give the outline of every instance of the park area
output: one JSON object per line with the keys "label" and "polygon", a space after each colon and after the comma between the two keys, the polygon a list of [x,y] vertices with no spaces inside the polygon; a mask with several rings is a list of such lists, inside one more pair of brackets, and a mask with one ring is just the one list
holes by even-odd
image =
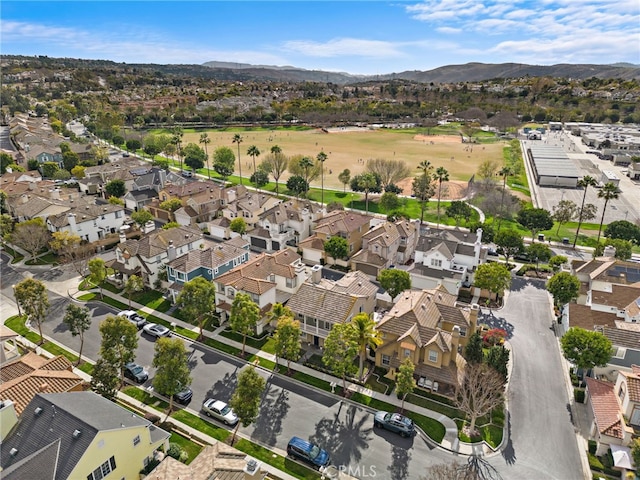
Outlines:
{"label": "park area", "polygon": [[[347,167],[353,176],[364,171],[368,159],[378,158],[404,160],[415,174],[420,173],[416,166],[426,159],[436,167],[443,166],[449,171],[450,179],[446,186],[449,194],[443,197],[454,199],[463,197],[469,180],[484,161],[492,160],[501,165],[503,156],[502,150],[506,143],[495,139],[493,134],[480,131],[477,135],[478,143],[462,143],[462,136],[451,127],[445,129],[433,128],[428,136],[425,129],[375,129],[364,127],[341,127],[329,129],[292,127],[285,129],[217,129],[207,131],[211,142],[208,147],[210,158],[215,148],[222,146],[231,147],[237,157],[237,145],[232,142],[234,135],[239,133],[243,139],[240,148],[243,176],[248,178],[253,170],[253,160],[246,152],[249,146],[256,145],[262,154],[256,160],[256,164],[277,144],[286,156],[302,155],[314,158],[323,150],[328,157],[325,163],[325,188],[343,189],[337,175]],[[185,130],[182,142],[183,146],[189,143],[199,144],[200,135],[205,131]],[[399,182],[405,194],[410,194],[412,177]],[[320,183],[317,179],[313,186]],[[284,174],[284,182],[288,176]]]}

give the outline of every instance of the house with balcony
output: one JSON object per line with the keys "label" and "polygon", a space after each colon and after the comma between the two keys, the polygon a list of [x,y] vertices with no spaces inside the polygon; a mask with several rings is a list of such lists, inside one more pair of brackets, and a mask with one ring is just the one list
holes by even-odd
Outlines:
{"label": "house with balcony", "polygon": [[[324,252],[324,242],[328,240],[333,236],[339,236],[347,240],[349,252],[348,256],[350,257],[361,249],[363,241],[362,238],[369,230],[373,217],[361,214],[352,211],[336,210],[327,214],[315,222],[312,235],[299,243],[299,248],[302,252],[302,257],[304,262],[309,265],[315,265],[326,259]],[[348,266],[347,262],[344,266]]]}
{"label": "house with balcony", "polygon": [[291,246],[297,246],[299,242],[310,236],[313,222],[319,218],[322,213],[320,207],[314,204],[292,201],[282,202],[258,215],[258,220],[254,229],[246,233],[252,247],[267,251],[276,251]]}
{"label": "house with balcony", "polygon": [[434,288],[442,285],[449,293],[457,295],[461,286],[472,284],[476,268],[486,261],[487,249],[483,248],[481,243],[482,229],[478,229],[476,233],[465,232],[457,230],[435,229],[429,229],[419,237],[415,251],[415,262],[409,270],[412,280],[412,285],[416,288]]}
{"label": "house with balcony", "polygon": [[53,233],[65,231],[77,235],[83,240],[87,242],[93,242],[104,238],[109,234],[117,234],[125,219],[125,211],[123,206],[114,204],[90,205],[89,204],[82,206],[76,206],[56,215],[47,216],[46,225],[49,231]]}
{"label": "house with balcony", "polygon": [[413,258],[418,238],[416,224],[403,219],[395,222],[384,222],[374,227],[362,236],[362,249],[351,258],[351,268],[365,273],[376,279],[381,271],[396,265],[404,265]]}
{"label": "house with balcony", "polygon": [[306,269],[299,255],[292,250],[286,249],[271,253],[263,253],[215,279],[216,287],[216,311],[224,322],[229,315],[235,295],[239,292],[249,294],[254,302],[260,307],[262,317],[257,327],[257,333],[261,334],[268,324],[267,314],[275,303],[286,303],[305,281],[307,277]]}
{"label": "house with balcony", "polygon": [[169,446],[169,433],[155,426],[143,418],[92,391],[62,393],[37,393],[26,408],[7,437],[3,440],[0,452],[0,464],[3,480],[18,480],[36,478],[43,480],[83,479],[98,480],[105,478],[139,478],[139,472],[158,456],[161,448],[166,452]]}
{"label": "house with balcony", "polygon": [[418,382],[418,386],[451,394],[459,384],[464,373],[466,362],[460,353],[466,344],[472,333],[476,331],[479,307],[475,304],[468,308],[459,307],[456,303],[457,296],[448,292],[442,285],[434,289],[426,289],[421,291],[411,290],[403,292],[397,301],[378,323],[376,328],[380,332],[383,342],[375,351],[375,365],[391,370],[393,376],[405,358],[410,358],[415,366],[415,375]]}
{"label": "house with balcony", "polygon": [[321,278],[321,265],[313,266],[311,278],[301,285],[297,292],[292,296],[287,305],[300,323],[303,340],[316,346],[323,346],[325,340],[334,324],[349,322],[356,315],[360,313],[373,314],[375,307],[378,287],[370,281],[367,275],[358,271],[350,272],[336,281]]}
{"label": "house with balcony", "polygon": [[185,254],[167,263],[167,274],[169,285],[169,292],[171,300],[174,304],[185,283],[199,277],[212,281],[234,268],[247,262],[250,258],[249,243],[240,237],[236,237],[220,243],[207,241],[204,248],[189,251]]}
{"label": "house with balcony", "polygon": [[124,234],[120,233],[120,242],[116,247],[115,252],[116,256],[114,260],[107,262],[107,265],[115,270],[116,280],[125,283],[129,276],[134,274],[141,277],[147,287],[152,287],[158,280],[159,273],[165,268],[166,264],[191,251],[206,247],[202,232],[198,229],[190,227],[177,227],[166,230],[155,230],[143,236],[139,239],[126,239]]}

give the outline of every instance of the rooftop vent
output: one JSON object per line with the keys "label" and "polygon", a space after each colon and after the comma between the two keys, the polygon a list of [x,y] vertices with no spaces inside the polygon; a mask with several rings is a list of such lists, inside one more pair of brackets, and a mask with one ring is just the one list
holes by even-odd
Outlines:
{"label": "rooftop vent", "polygon": [[17,455],[18,451],[19,450],[15,448],[11,448],[10,452],[9,452],[12,457],[15,457]]}
{"label": "rooftop vent", "polygon": [[75,429],[72,435],[75,439],[79,438],[81,434],[81,431],[79,429]]}
{"label": "rooftop vent", "polygon": [[44,410],[40,407],[38,407],[34,410],[34,414],[37,416],[39,416],[43,411]]}

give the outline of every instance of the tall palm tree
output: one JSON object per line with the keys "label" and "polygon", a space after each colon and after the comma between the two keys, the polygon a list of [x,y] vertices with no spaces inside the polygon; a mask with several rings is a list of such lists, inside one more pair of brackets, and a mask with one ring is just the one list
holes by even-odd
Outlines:
{"label": "tall palm tree", "polygon": [[441,197],[442,183],[449,180],[449,174],[447,170],[443,167],[438,167],[435,172],[433,176],[434,180],[437,180],[439,185],[438,190],[437,216],[437,228],[439,228],[440,220],[440,205]]}
{"label": "tall palm tree", "polygon": [[256,145],[251,145],[248,149],[246,154],[251,156],[253,160],[253,171],[255,174],[256,170],[256,157],[260,155],[260,151]]}
{"label": "tall palm tree", "polygon": [[307,156],[304,156],[304,157],[300,159],[299,164],[300,167],[304,170],[305,174],[304,178],[307,186],[307,191],[309,187],[309,169],[314,166],[314,163],[312,158]]}
{"label": "tall palm tree", "polygon": [[503,178],[503,186],[501,198],[500,211],[496,233],[499,232],[502,219],[503,216],[504,198],[506,190],[506,185],[507,177],[513,174],[513,170],[508,166],[504,166],[497,174]]}
{"label": "tall palm tree", "polygon": [[359,313],[353,317],[352,322],[355,328],[357,335],[357,341],[359,349],[359,379],[363,381],[364,363],[366,355],[366,347],[375,348],[383,343],[379,331],[375,329],[375,321],[366,313]]}
{"label": "tall palm tree", "polygon": [[601,198],[605,200],[603,211],[600,223],[598,236],[597,240],[599,244],[601,233],[602,227],[607,206],[609,201],[613,199],[618,199],[619,196],[618,191],[618,187],[614,184],[608,181],[604,186],[598,193],[598,198]]}
{"label": "tall palm tree", "polygon": [[[427,178],[430,177],[433,167],[429,160],[424,160],[418,164],[418,169],[423,172],[423,181],[427,183]],[[421,225],[423,224],[424,212],[426,205],[426,199],[420,199],[421,207]]]}
{"label": "tall palm tree", "polygon": [[170,143],[175,144],[177,153],[179,157],[180,165],[180,171],[182,172],[183,167],[181,143],[182,143],[183,132],[180,127],[176,127],[173,131],[173,135]]}
{"label": "tall palm tree", "polygon": [[584,188],[583,197],[579,213],[578,224],[576,233],[573,244],[573,248],[575,249],[583,217],[583,213],[587,192],[587,191],[590,186],[593,187],[598,183],[595,178],[588,175],[581,179],[577,182],[577,186]]}
{"label": "tall palm tree", "polygon": [[322,151],[316,157],[318,162],[320,162],[321,168],[321,205],[324,205],[324,163],[327,159],[328,158],[327,154]]}
{"label": "tall palm tree", "polygon": [[232,143],[237,143],[238,151],[239,172],[240,181],[240,185],[242,185],[242,171],[241,167],[240,150],[240,144],[242,143],[243,139],[241,135],[239,134],[234,134],[233,138]]}
{"label": "tall palm tree", "polygon": [[368,214],[368,196],[371,189],[377,186],[378,182],[374,174],[369,172],[361,174],[359,178],[358,185],[365,193],[366,214]]}
{"label": "tall palm tree", "polygon": [[211,139],[209,138],[208,133],[205,132],[200,135],[199,143],[204,144],[206,156],[207,168],[208,173],[208,177],[209,181],[211,179],[210,174],[209,162],[209,158],[207,146],[210,142],[211,144]]}

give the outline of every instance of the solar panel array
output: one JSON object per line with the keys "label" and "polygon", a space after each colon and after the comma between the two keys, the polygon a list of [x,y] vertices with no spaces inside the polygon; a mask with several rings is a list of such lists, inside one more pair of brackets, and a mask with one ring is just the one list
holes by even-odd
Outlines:
{"label": "solar panel array", "polygon": [[633,283],[640,282],[640,268],[638,267],[619,265],[617,265],[607,271],[609,276],[621,277],[624,276],[628,282]]}

